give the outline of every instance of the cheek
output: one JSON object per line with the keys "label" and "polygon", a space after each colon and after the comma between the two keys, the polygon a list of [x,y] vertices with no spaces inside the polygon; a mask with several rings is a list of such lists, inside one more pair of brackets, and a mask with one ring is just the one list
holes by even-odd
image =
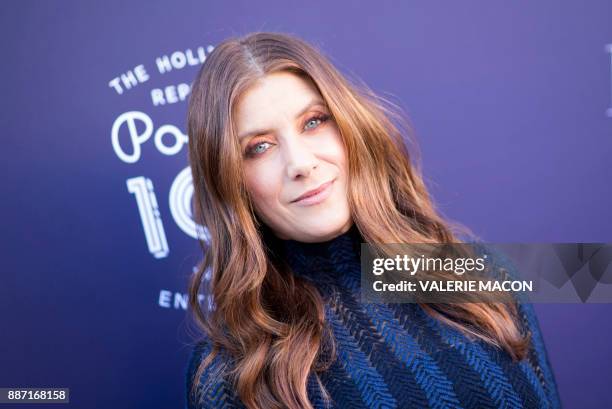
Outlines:
{"label": "cheek", "polygon": [[255,207],[260,209],[264,209],[276,203],[280,187],[277,176],[275,174],[269,167],[257,164],[245,166],[245,181],[247,189],[253,200]]}
{"label": "cheek", "polygon": [[339,165],[344,172],[347,168],[347,159],[346,150],[339,132],[335,131],[330,137],[330,142],[324,146],[326,146],[326,155],[335,163]]}

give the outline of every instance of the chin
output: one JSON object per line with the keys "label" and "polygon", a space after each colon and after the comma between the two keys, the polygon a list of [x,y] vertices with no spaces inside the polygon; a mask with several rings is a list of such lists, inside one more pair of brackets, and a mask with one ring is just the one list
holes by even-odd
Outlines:
{"label": "chin", "polygon": [[299,241],[312,242],[318,242],[327,241],[332,239],[340,234],[344,233],[350,227],[349,220],[344,218],[340,219],[336,217],[332,220],[320,218],[311,222],[305,220],[300,229],[300,233],[304,238]]}

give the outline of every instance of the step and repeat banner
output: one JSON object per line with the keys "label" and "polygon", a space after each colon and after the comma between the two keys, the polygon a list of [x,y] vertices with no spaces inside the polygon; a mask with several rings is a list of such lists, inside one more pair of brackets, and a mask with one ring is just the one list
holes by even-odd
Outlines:
{"label": "step and repeat banner", "polygon": [[[185,404],[185,373],[196,329],[187,316],[187,283],[202,255],[196,239],[206,232],[192,220],[191,207],[193,188],[187,157],[186,110],[192,82],[202,63],[222,40],[256,31],[278,31],[298,35],[322,50],[345,75],[363,80],[375,91],[403,107],[413,126],[428,186],[444,215],[469,227],[485,241],[504,243],[612,243],[612,16],[612,3],[604,1],[515,3],[466,2],[311,2],[291,5],[280,2],[60,1],[6,1],[1,12],[4,62],[0,69],[2,84],[2,251],[0,388],[53,388],[69,390],[69,408],[183,408]],[[607,340],[612,336],[612,304],[585,302],[574,303],[535,305],[564,404],[568,407],[604,407],[612,405],[606,390],[612,357]]]}

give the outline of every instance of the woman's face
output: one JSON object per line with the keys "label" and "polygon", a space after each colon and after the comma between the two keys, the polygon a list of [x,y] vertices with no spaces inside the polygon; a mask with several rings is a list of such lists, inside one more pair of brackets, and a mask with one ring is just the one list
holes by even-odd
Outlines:
{"label": "woman's face", "polygon": [[[243,95],[237,103],[235,113],[236,129],[243,157],[246,184],[258,216],[279,238],[310,242],[327,241],[348,230],[352,224],[347,195],[347,161],[345,149],[338,129],[317,89],[310,80],[305,80],[291,73],[283,72],[270,74],[261,79]],[[322,191],[307,198],[297,199],[320,186]]]}

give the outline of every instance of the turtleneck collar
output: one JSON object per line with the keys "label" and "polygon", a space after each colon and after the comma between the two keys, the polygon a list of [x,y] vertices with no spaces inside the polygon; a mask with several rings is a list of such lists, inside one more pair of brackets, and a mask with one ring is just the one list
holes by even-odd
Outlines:
{"label": "turtleneck collar", "polygon": [[273,244],[280,257],[284,259],[294,274],[310,281],[323,290],[332,286],[336,286],[340,277],[350,275],[359,278],[361,273],[361,263],[360,259],[362,236],[354,223],[347,231],[327,241],[310,243],[301,242],[296,240],[283,240],[275,237]]}

